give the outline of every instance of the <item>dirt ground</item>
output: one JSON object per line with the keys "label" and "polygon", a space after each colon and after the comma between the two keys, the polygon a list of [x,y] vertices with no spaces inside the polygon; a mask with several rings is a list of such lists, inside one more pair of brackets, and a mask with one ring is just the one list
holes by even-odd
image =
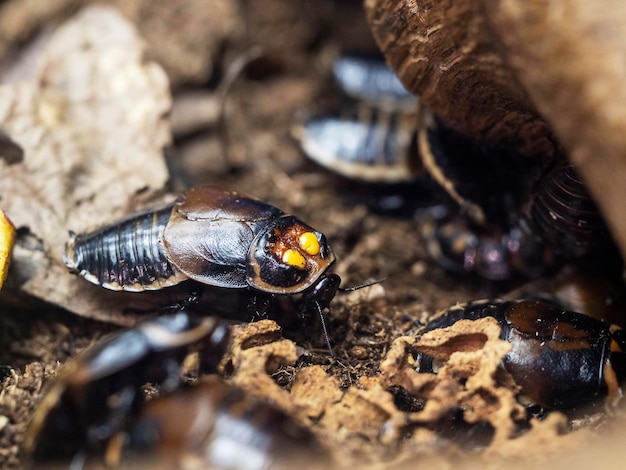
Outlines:
{"label": "dirt ground", "polygon": [[[325,234],[338,258],[334,270],[348,287],[384,278],[383,283],[337,296],[326,318],[335,358],[329,356],[315,318],[304,332],[299,317],[275,318],[286,336],[303,348],[293,355],[291,340],[260,344],[258,354],[268,362],[257,362],[236,349],[230,353],[233,383],[268,397],[312,428],[340,466],[356,461],[373,466],[410,466],[416,460],[441,468],[502,465],[502,460],[571,462],[571,450],[608,438],[621,426],[622,416],[608,420],[602,410],[572,418],[556,412],[527,424],[514,397],[514,386],[507,388],[494,381],[495,369],[484,377],[480,388],[493,392],[492,402],[480,401],[478,390],[462,390],[474,402],[450,417],[452,396],[440,399],[440,408],[432,411],[421,398],[406,391],[409,386],[400,377],[406,368],[402,338],[413,333],[429,316],[442,309],[471,299],[496,298],[521,285],[521,281],[501,284],[448,273],[427,257],[417,230],[421,221],[410,214],[436,203],[436,198],[422,187],[384,188],[347,181],[331,174],[306,159],[291,134],[293,123],[335,99],[328,69],[339,51],[370,52],[375,50],[359,1],[313,1],[287,2],[276,0],[201,2],[143,2],[136,0],[122,10],[148,42],[147,57],[160,63],[167,72],[173,94],[172,141],[164,150],[168,172],[165,192],[172,193],[198,184],[213,184],[249,193],[301,218]],[[18,447],[45,383],[65,361],[119,326],[75,314],[59,293],[32,297],[11,280],[20,267],[14,266],[0,298],[0,366],[4,379],[0,397],[0,468],[20,468],[23,462]],[[77,1],[51,2],[46,12],[37,9],[37,1],[5,2],[0,9],[0,24],[13,25],[2,41],[4,67],[8,70],[30,46],[78,11]],[[472,358],[488,370],[498,364],[500,356],[489,355],[501,346],[487,324],[477,326],[491,341],[484,352]],[[131,323],[137,319],[120,316],[134,294],[122,294],[107,298],[113,324]],[[96,303],[108,294],[67,273],[68,282]],[[400,191],[407,207],[393,213],[377,210],[380,200]],[[249,338],[276,327],[271,321],[242,328],[238,335]],[[278,356],[282,362],[259,380],[259,369]],[[27,228],[18,226],[18,245],[27,245]],[[246,64],[223,94],[229,77],[242,62]],[[207,293],[206,308],[211,310],[213,298]],[[12,197],[1,193],[0,206]],[[423,384],[432,391],[442,383]],[[154,296],[153,305],[163,303],[162,297]],[[156,21],[160,14],[171,21]]]}

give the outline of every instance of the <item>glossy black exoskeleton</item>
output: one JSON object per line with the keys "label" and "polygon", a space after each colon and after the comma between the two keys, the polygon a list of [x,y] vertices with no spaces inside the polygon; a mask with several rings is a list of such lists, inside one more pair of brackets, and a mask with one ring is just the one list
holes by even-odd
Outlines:
{"label": "glossy black exoskeleton", "polygon": [[25,438],[24,449],[36,459],[52,459],[74,454],[84,447],[97,446],[117,432],[125,423],[129,415],[136,411],[142,400],[139,387],[147,383],[158,384],[164,392],[178,388],[180,384],[179,370],[184,359],[193,352],[199,352],[201,372],[214,372],[225,352],[230,338],[230,328],[226,323],[211,317],[196,317],[185,312],[158,317],[146,321],[133,328],[107,337],[66,365],[52,382],[34,414]]}
{"label": "glossy black exoskeleton", "polygon": [[338,57],[333,66],[333,76],[340,89],[348,98],[337,113],[313,118],[295,127],[294,134],[299,141],[305,154],[315,162],[345,177],[357,180],[380,183],[393,183],[413,181],[421,174],[420,164],[416,158],[416,127],[420,108],[418,98],[408,93],[399,81],[395,73],[380,60],[348,55]]}
{"label": "glossy black exoskeleton", "polygon": [[[273,405],[252,397],[239,388],[228,385],[215,375],[203,376],[198,386],[182,385],[180,377],[183,361],[194,351],[199,355],[199,373],[214,373],[229,343],[230,329],[225,323],[210,317],[199,318],[180,312],[174,315],[157,317],[104,339],[64,366],[51,382],[36,409],[25,437],[24,450],[32,465],[68,465],[72,468],[187,468],[188,462],[195,462],[198,468],[246,469],[291,468],[302,459],[314,459],[321,466],[326,460],[317,439],[311,432]],[[159,386],[160,397],[148,401],[141,390],[147,382]]]}
{"label": "glossy black exoskeleton", "polygon": [[337,58],[333,64],[332,69],[333,78],[343,93],[358,101],[362,101],[378,108],[397,110],[406,110],[414,114],[420,100],[406,90],[393,70],[380,58],[345,54]]}
{"label": "glossy black exoskeleton", "polygon": [[459,206],[463,215],[475,226],[488,228],[494,225],[522,230],[553,249],[558,256],[573,258],[581,256],[603,245],[611,245],[610,236],[599,211],[574,167],[564,162],[523,157],[506,149],[472,141],[453,131],[431,114],[427,117],[419,136],[420,156],[427,171]]}
{"label": "glossy black exoskeleton", "polygon": [[[502,328],[500,338],[512,344],[512,350],[502,358],[502,366],[521,388],[520,397],[528,404],[534,404],[550,409],[571,409],[591,402],[595,399],[605,396],[615,399],[621,396],[620,384],[626,377],[626,336],[621,328],[592,318],[582,314],[565,310],[550,302],[531,300],[517,301],[478,301],[451,308],[428,323],[419,334],[450,326],[461,320],[475,320],[488,317],[494,318]],[[416,354],[420,372],[431,372],[433,368],[433,357],[421,354],[417,349]]]}
{"label": "glossy black exoskeleton", "polygon": [[141,468],[182,468],[184,462],[193,461],[198,468],[262,470],[267,469],[291,469],[303,464],[308,468],[328,468],[328,458],[315,436],[291,417],[273,405],[255,398],[237,387],[228,385],[217,376],[207,376],[196,386],[186,388],[150,401],[130,420],[130,424],[115,438],[110,440],[103,454],[107,457],[109,467],[121,466],[126,467],[131,463],[141,464]]}
{"label": "glossy black exoskeleton", "polygon": [[382,111],[362,104],[350,114],[313,118],[294,129],[294,134],[300,141],[303,151],[315,162],[343,176],[368,182],[391,183],[414,181],[421,170],[419,163],[413,156],[416,143],[415,124],[415,115]]}
{"label": "glossy black exoskeleton", "polygon": [[611,237],[597,206],[589,194],[583,182],[571,165],[566,165],[557,168],[548,173],[537,185],[531,197],[527,199],[523,210],[524,216],[533,230],[540,238],[556,248],[557,253],[567,257],[577,257],[593,251],[612,245]]}
{"label": "glossy black exoskeleton", "polygon": [[[66,246],[64,261],[71,272],[79,274],[92,283],[114,290],[137,291],[161,289],[190,279],[206,285],[235,289],[250,289],[261,296],[303,294],[307,299],[329,275],[327,271],[334,261],[335,257],[324,235],[293,216],[271,205],[240,193],[207,186],[189,189],[173,204],[157,211],[149,211],[84,234],[72,234]],[[332,296],[328,296],[315,305],[319,311],[328,306]]]}

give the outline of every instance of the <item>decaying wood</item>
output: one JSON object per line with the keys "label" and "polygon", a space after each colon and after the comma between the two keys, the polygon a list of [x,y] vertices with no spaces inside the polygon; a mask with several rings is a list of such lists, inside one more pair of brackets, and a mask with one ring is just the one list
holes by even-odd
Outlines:
{"label": "decaying wood", "polygon": [[403,83],[456,129],[471,136],[511,144],[523,153],[549,157],[564,147],[571,161],[575,163],[605,215],[622,252],[626,254],[626,213],[622,208],[626,185],[626,135],[624,131],[626,95],[623,85],[626,74],[626,5],[618,0],[604,0],[592,3],[581,0],[570,0],[557,2],[510,0],[457,1],[365,0],[370,26],[390,65],[397,70]]}
{"label": "decaying wood", "polygon": [[365,5],[372,31],[388,62],[397,72],[406,88],[416,94],[453,127],[469,136],[513,145],[528,155],[539,153],[553,154],[556,150],[545,122],[534,109],[525,91],[509,68],[493,40],[480,2],[447,0],[442,1],[366,0]]}
{"label": "decaying wood", "polygon": [[619,0],[605,0],[594,2],[567,0],[556,2],[509,0],[486,0],[487,11],[507,60],[539,111],[548,121],[586,182],[601,208],[617,242],[626,256],[626,213],[624,206],[626,191],[626,75],[626,4]]}

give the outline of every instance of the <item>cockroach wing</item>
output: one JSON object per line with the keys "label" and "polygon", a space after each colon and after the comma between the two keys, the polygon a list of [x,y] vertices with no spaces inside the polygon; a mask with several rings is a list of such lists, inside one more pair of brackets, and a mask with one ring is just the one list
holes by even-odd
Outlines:
{"label": "cockroach wing", "polygon": [[237,288],[244,288],[248,286],[245,266],[251,244],[254,238],[254,234],[250,226],[243,222],[222,219],[208,220],[188,220],[175,211],[165,228],[163,235],[163,244],[167,257],[172,264],[190,278],[201,283],[220,287]]}
{"label": "cockroach wing", "polygon": [[203,186],[190,189],[182,194],[175,204],[176,210],[181,217],[190,220],[206,220],[210,221],[223,220],[233,220],[252,223],[267,220],[271,220],[281,216],[284,212],[273,206],[239,192],[225,190],[210,186]]}

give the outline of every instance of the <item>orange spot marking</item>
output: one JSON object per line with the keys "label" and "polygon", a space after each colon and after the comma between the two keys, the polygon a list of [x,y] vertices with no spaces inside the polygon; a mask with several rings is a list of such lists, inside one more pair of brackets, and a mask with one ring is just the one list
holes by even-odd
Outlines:
{"label": "orange spot marking", "polygon": [[296,267],[300,269],[304,269],[306,265],[306,261],[304,257],[297,251],[292,249],[287,249],[282,255],[282,262],[290,266]]}
{"label": "orange spot marking", "polygon": [[320,246],[317,237],[314,233],[310,232],[305,232],[300,235],[298,240],[301,248],[308,254],[313,256],[318,254],[320,251]]}

